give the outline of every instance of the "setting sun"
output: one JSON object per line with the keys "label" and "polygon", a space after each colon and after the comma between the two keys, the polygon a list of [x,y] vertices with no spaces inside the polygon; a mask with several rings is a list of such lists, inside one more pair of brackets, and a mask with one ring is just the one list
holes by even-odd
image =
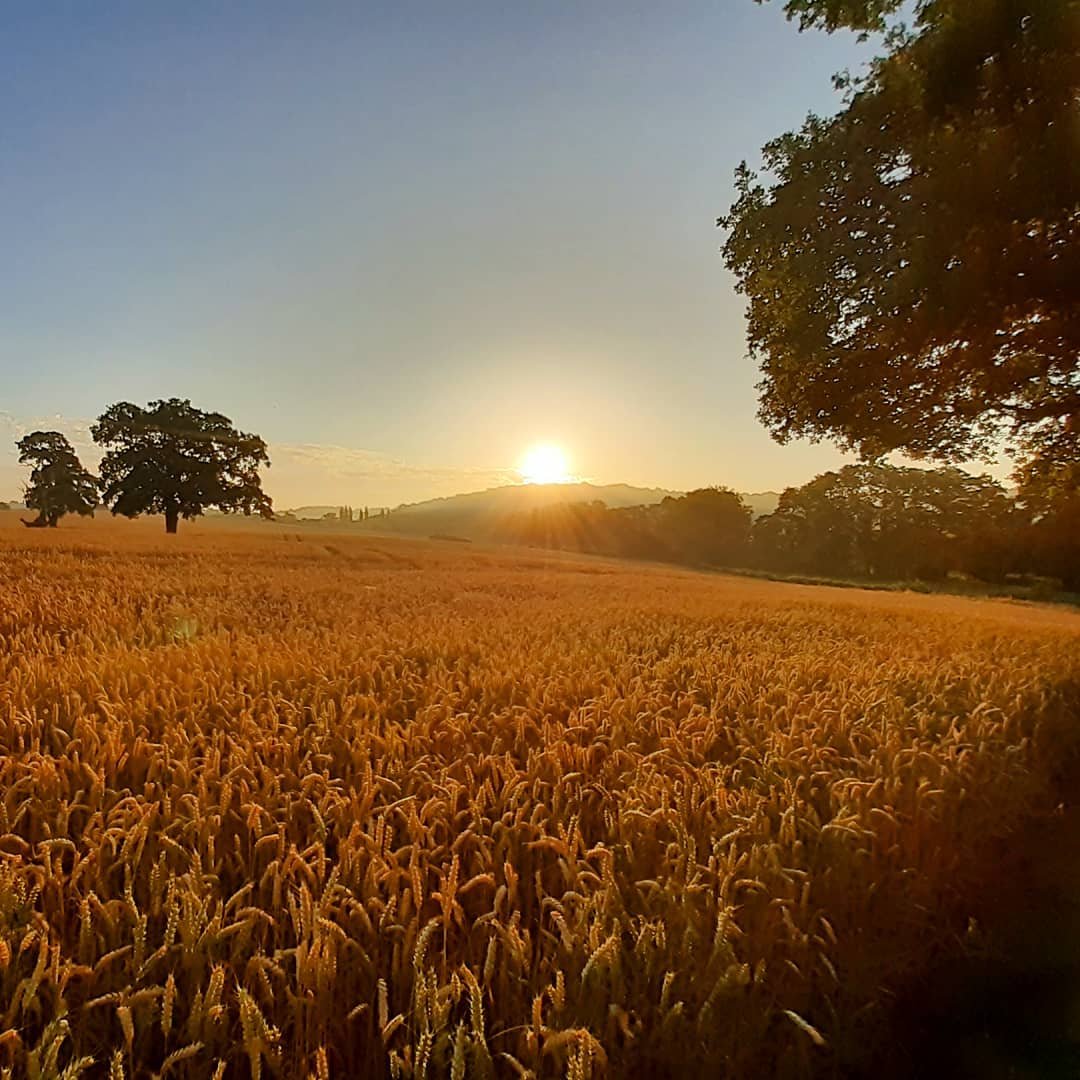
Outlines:
{"label": "setting sun", "polygon": [[535,484],[553,484],[570,482],[573,478],[569,475],[567,459],[561,448],[550,444],[542,444],[531,447],[525,452],[518,470],[524,482]]}

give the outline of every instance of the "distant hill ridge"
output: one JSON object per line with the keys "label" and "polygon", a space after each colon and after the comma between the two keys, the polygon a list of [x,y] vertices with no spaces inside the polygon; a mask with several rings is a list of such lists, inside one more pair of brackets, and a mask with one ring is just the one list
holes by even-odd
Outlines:
{"label": "distant hill ridge", "polygon": [[437,508],[470,504],[491,503],[519,508],[523,505],[544,505],[590,501],[602,501],[610,508],[625,506],[654,504],[669,496],[678,496],[681,492],[667,489],[638,487],[626,484],[599,485],[582,481],[567,483],[506,485],[469,493],[434,499],[412,504],[404,504],[393,510],[395,515],[429,511]]}
{"label": "distant hill ridge", "polygon": [[[375,519],[367,523],[369,527],[415,535],[446,534],[480,538],[495,533],[498,525],[508,514],[555,505],[598,501],[610,508],[653,505],[668,497],[679,497],[683,492],[668,489],[640,487],[627,484],[600,485],[582,481],[562,484],[530,484],[510,485],[401,505],[387,517]],[[770,513],[776,508],[779,496],[774,491],[741,495],[756,517]],[[320,519],[337,511],[336,506],[305,506],[286,511],[301,519]]]}

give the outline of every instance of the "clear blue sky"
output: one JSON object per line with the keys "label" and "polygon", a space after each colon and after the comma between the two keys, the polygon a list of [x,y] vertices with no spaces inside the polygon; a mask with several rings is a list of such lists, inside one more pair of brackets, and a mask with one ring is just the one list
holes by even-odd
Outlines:
{"label": "clear blue sky", "polygon": [[[829,75],[867,55],[851,35],[798,34],[776,7],[739,0],[637,4],[616,0],[426,3],[26,3],[6,4],[0,17],[0,210],[3,220],[0,272],[0,438],[50,418],[82,438],[85,424],[114,400],[185,396],[268,438],[275,463],[266,484],[280,505],[322,501],[393,502],[477,486],[512,469],[529,443],[552,440],[566,448],[574,472],[591,478],[683,488],[719,482],[750,490],[801,482],[841,459],[829,447],[775,446],[755,420],[757,372],[745,356],[742,307],[720,258],[715,218],[730,202],[734,166],[812,110],[836,108]],[[20,476],[6,445],[0,448],[0,495],[14,493]]]}

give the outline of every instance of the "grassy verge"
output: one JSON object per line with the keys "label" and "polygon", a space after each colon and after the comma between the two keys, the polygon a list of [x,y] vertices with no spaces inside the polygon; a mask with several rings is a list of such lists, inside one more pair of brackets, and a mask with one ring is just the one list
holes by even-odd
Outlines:
{"label": "grassy verge", "polygon": [[940,581],[908,580],[888,580],[858,577],[836,577],[802,574],[749,568],[723,567],[715,568],[718,572],[756,579],[793,584],[824,586],[886,592],[914,592],[926,594],[968,596],[989,599],[1009,599],[1032,602],[1080,606],[1080,594],[1052,588],[1044,584],[1025,585],[994,584],[972,580],[952,578]]}

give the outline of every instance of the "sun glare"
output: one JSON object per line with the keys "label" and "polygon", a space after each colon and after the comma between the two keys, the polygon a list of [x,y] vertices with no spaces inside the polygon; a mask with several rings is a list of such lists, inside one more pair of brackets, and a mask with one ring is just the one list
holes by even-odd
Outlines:
{"label": "sun glare", "polygon": [[572,478],[569,473],[566,454],[558,447],[547,443],[530,447],[525,453],[517,470],[525,483],[548,484],[571,482]]}

